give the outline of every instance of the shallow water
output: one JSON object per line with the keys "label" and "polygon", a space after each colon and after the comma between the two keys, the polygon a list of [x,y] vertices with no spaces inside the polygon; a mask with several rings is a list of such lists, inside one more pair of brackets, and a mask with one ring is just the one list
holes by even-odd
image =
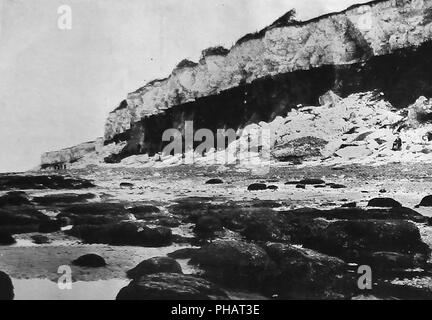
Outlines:
{"label": "shallow water", "polygon": [[12,279],[15,290],[15,300],[114,300],[120,289],[127,285],[130,281],[123,279],[115,279],[107,280],[89,281],[85,282],[81,281],[74,282],[71,289],[60,289],[57,283],[54,282],[47,279]]}

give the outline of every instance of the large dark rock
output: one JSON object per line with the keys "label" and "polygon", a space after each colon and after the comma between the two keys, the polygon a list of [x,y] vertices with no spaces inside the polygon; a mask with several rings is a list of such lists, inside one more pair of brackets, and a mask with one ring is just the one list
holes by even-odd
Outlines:
{"label": "large dark rock", "polygon": [[86,254],[80,257],[73,261],[71,262],[75,265],[85,267],[90,267],[94,268],[107,266],[106,265],[105,259],[100,256],[96,254],[90,253],[92,254]]}
{"label": "large dark rock", "polygon": [[175,259],[191,259],[194,255],[195,253],[199,251],[199,249],[195,248],[183,248],[167,254],[168,257]]}
{"label": "large dark rock", "polygon": [[173,239],[171,229],[164,227],[151,228],[144,226],[138,226],[137,224],[130,222],[123,222],[119,223],[98,226],[96,225],[79,225],[75,226],[70,230],[65,232],[68,234],[79,238],[88,243],[99,243],[115,245],[132,245],[154,247],[159,247],[171,245]]}
{"label": "large dark rock", "polygon": [[127,286],[121,289],[117,296],[117,300],[211,300],[228,300],[228,297],[223,290],[208,281],[198,277],[189,275],[183,275],[176,273],[158,273],[145,276],[133,281]]}
{"label": "large dark rock", "polygon": [[17,191],[11,191],[0,197],[0,207],[7,206],[12,206],[29,205],[31,204],[25,192]]}
{"label": "large dark rock", "polygon": [[432,207],[432,195],[428,195],[423,198],[418,206],[419,208],[420,206],[427,207]]}
{"label": "large dark rock", "polygon": [[5,273],[1,271],[0,272],[0,300],[13,300],[14,298],[14,287],[11,278]]}
{"label": "large dark rock", "polygon": [[29,206],[21,206],[17,207],[16,206],[12,207],[8,207],[0,208],[0,230],[4,231],[8,231],[12,233],[17,233],[36,232],[41,224],[51,220],[50,218],[41,212]]}
{"label": "large dark rock", "polygon": [[15,240],[11,234],[3,231],[0,231],[0,245],[11,245],[17,242]]}
{"label": "large dark rock", "polygon": [[223,230],[223,226],[222,223],[218,217],[208,215],[199,218],[195,226],[194,231],[199,235],[211,235],[215,232]]}
{"label": "large dark rock", "polygon": [[[299,218],[303,217],[304,218],[308,217],[329,219],[360,220],[374,219],[379,220],[393,219],[396,220],[411,220],[417,222],[426,222],[427,218],[419,213],[412,209],[403,207],[387,208],[372,208],[364,209],[355,207],[353,203],[353,206],[346,206],[339,208],[324,210],[314,210],[307,213],[296,214]],[[291,214],[295,215],[295,211],[284,211],[287,215]]]}
{"label": "large dark rock", "polygon": [[91,224],[96,225],[107,224],[129,219],[129,212],[125,209],[123,205],[116,203],[87,203],[83,204],[77,204],[64,208],[61,213],[57,215],[57,219],[65,224],[72,224],[76,225],[85,224]]}
{"label": "large dark rock", "polygon": [[96,197],[96,195],[90,193],[82,194],[68,193],[65,193],[61,194],[54,194],[37,197],[33,197],[32,201],[40,205],[48,206],[49,205],[65,204],[74,203],[85,202],[90,199],[92,199]]}
{"label": "large dark rock", "polygon": [[166,257],[155,257],[143,261],[136,266],[132,269],[127,272],[127,276],[131,279],[136,280],[143,276],[150,274],[159,273],[174,273],[183,274],[182,269],[180,265],[177,261],[172,258]]}
{"label": "large dark rock", "polygon": [[252,183],[254,184],[250,184],[247,189],[249,191],[260,191],[265,190],[267,189],[267,185],[262,183]]}
{"label": "large dark rock", "polygon": [[386,275],[390,272],[402,271],[406,269],[423,268],[427,265],[428,256],[424,254],[416,254],[404,253],[380,251],[378,252],[373,252],[363,258],[367,261],[376,274],[382,274]]}
{"label": "large dark rock", "polygon": [[391,198],[373,198],[368,202],[368,206],[373,207],[396,208],[401,207],[403,206],[397,201]]}
{"label": "large dark rock", "polygon": [[61,229],[61,222],[57,220],[49,220],[51,221],[46,221],[42,222],[39,226],[38,231],[42,233],[50,233],[58,231]]}
{"label": "large dark rock", "polygon": [[279,298],[287,299],[325,299],[346,298],[354,285],[354,281],[348,277],[347,266],[345,262],[340,259],[319,253],[312,250],[293,246],[288,244],[276,243],[266,243],[265,248],[270,257],[278,266],[278,272],[274,273],[274,279],[267,284],[269,285],[267,289],[269,294],[277,294]]}
{"label": "large dark rock", "polygon": [[23,190],[36,189],[78,189],[89,188],[94,187],[94,184],[88,180],[82,179],[73,178],[60,175],[20,175],[13,174],[9,175],[4,175],[0,177],[0,190],[19,189]]}
{"label": "large dark rock", "polygon": [[198,265],[205,271],[205,276],[216,282],[232,288],[261,289],[275,271],[275,264],[269,257],[265,250],[255,244],[239,241],[229,240],[231,241],[217,240],[203,247],[192,256],[191,263]]}
{"label": "large dark rock", "polygon": [[312,248],[328,254],[340,257],[346,260],[352,260],[366,263],[371,252],[384,251],[422,255],[427,258],[430,254],[430,249],[421,239],[419,230],[413,223],[402,220],[352,220],[348,221],[338,221],[330,223],[326,228],[322,229],[315,234],[314,240],[307,245]]}
{"label": "large dark rock", "polygon": [[208,180],[207,179],[206,184],[223,184],[223,180],[222,180],[218,178],[214,178],[212,179]]}
{"label": "large dark rock", "polygon": [[34,243],[37,244],[46,244],[51,242],[51,240],[47,237],[43,235],[34,235],[31,237]]}

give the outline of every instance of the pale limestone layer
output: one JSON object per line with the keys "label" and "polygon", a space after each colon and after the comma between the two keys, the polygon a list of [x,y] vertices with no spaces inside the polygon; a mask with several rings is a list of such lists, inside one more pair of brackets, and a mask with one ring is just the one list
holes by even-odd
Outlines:
{"label": "pale limestone layer", "polygon": [[47,152],[41,155],[41,165],[50,165],[62,163],[69,163],[80,160],[82,158],[86,155],[93,152],[98,152],[102,148],[103,144],[103,139],[97,139],[99,140],[84,143],[68,148],[56,151]]}
{"label": "pale limestone layer", "polygon": [[202,59],[197,66],[175,69],[167,79],[152,82],[127,96],[127,108],[115,111],[109,115],[105,125],[105,139],[108,140],[130,128],[131,124],[143,118],[163,111],[176,105],[192,101],[198,98],[210,95],[238,86],[241,81],[249,82],[267,76],[299,70],[304,70],[330,64],[348,64],[361,61],[369,57],[387,54],[399,49],[419,45],[432,38],[432,22],[429,17],[432,5],[432,0],[390,0],[383,2],[358,6],[341,13],[332,15],[294,26],[282,27],[268,30],[263,38],[250,40],[234,46],[226,56],[211,55]]}

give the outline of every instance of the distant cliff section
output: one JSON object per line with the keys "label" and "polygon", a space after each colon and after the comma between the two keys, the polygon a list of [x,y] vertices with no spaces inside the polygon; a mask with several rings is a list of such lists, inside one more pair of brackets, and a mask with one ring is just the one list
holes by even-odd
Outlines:
{"label": "distant cliff section", "polygon": [[[392,92],[384,78],[399,70],[393,70],[392,55],[397,54],[398,63],[404,60],[402,51],[418,47],[432,39],[432,0],[390,0],[371,2],[351,7],[341,12],[327,15],[303,22],[294,21],[291,11],[268,27],[254,34],[247,35],[241,39],[229,50],[219,47],[205,49],[198,64],[185,59],[176,67],[168,78],[150,82],[143,87],[131,93],[127,97],[109,116],[106,122],[104,139],[107,143],[113,141],[144,140],[139,143],[141,147],[146,144],[145,133],[150,134],[149,129],[143,127],[149,117],[158,123],[157,115],[164,114],[173,107],[197,103],[203,108],[207,107],[204,99],[232,91],[235,96],[235,88],[244,88],[243,92],[258,87],[266,89],[266,80],[273,93],[278,95],[278,108],[272,109],[269,116],[275,116],[278,112],[288,111],[298,103],[308,103],[311,96],[315,98],[330,88],[341,94],[357,91],[351,80],[339,77],[339,69],[350,77],[355,75],[356,68],[374,80],[374,74],[382,79],[377,83],[382,91],[397,95],[396,90]],[[380,56],[389,57],[378,64],[376,59],[373,65],[379,68],[381,63],[392,67],[384,70],[387,74],[377,74],[375,70],[365,70],[364,63]],[[242,111],[246,108],[241,99],[235,99],[240,102],[235,106],[229,106],[240,110],[234,112],[246,122],[252,120]],[[290,97],[276,93],[272,86],[274,82],[289,93]],[[225,107],[223,103],[212,103],[212,113]],[[413,101],[399,101],[398,103],[413,102],[422,92],[416,92],[416,97],[410,95],[404,99]],[[270,95],[262,100],[270,99],[269,109],[275,104]],[[167,126],[174,124],[162,118],[161,123]],[[351,71],[347,73],[348,65],[354,66]],[[365,83],[364,79],[357,79],[357,83]],[[129,146],[129,151],[133,154],[133,146]],[[397,87],[402,83],[391,84]],[[159,139],[159,131],[155,138]]]}

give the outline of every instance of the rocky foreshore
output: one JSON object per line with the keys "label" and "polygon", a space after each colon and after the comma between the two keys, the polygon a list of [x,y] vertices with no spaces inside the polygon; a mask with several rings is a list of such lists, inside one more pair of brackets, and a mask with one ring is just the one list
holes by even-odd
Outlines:
{"label": "rocky foreshore", "polygon": [[[431,263],[432,228],[427,175],[432,169],[425,165],[414,173],[405,171],[399,179],[391,174],[396,166],[382,166],[378,177],[374,167],[296,167],[274,168],[265,179],[246,174],[233,167],[223,171],[218,168],[202,170],[191,167],[161,170],[151,169],[124,169],[74,171],[70,176],[40,174],[1,175],[0,216],[1,251],[0,270],[4,272],[1,281],[43,278],[58,282],[58,266],[67,265],[72,268],[73,281],[94,281],[131,278],[130,283],[118,292],[112,293],[112,298],[123,299],[234,299],[253,296],[265,299],[341,299],[374,298],[385,299],[432,298]],[[367,265],[372,269],[372,290],[363,290],[358,285],[359,267]],[[2,293],[2,298],[12,298],[11,287],[3,286],[7,292]],[[264,184],[266,189],[250,189],[251,184]],[[23,292],[15,292],[18,299]],[[422,184],[422,193],[417,191]]]}

